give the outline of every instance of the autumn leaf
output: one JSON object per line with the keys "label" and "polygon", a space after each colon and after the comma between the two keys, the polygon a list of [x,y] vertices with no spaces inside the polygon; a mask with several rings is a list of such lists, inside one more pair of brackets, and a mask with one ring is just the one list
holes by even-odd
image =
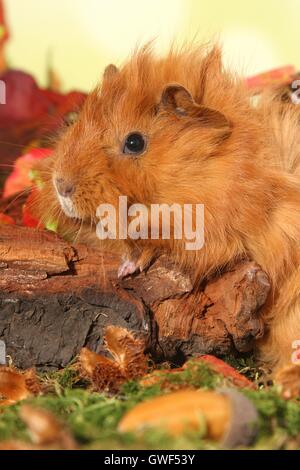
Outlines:
{"label": "autumn leaf", "polygon": [[73,450],[77,448],[77,446],[73,438],[69,432],[57,419],[53,414],[48,411],[41,408],[37,408],[27,405],[22,405],[20,412],[20,416],[26,425],[32,440],[36,444],[42,446],[48,445],[49,446],[54,446],[60,449],[69,450]]}
{"label": "autumn leaf", "polygon": [[40,393],[41,389],[39,382],[34,370],[30,369],[22,373],[15,369],[2,366],[4,367],[0,367],[0,406],[8,406],[25,399],[32,395],[36,395]]}
{"label": "autumn leaf", "polygon": [[46,410],[41,408],[37,408],[27,405],[23,405],[20,410],[20,416],[22,420],[26,425],[32,442],[25,442],[18,440],[14,440],[4,441],[0,443],[0,450],[72,450],[77,450],[77,444],[70,433],[57,419],[53,414]]}
{"label": "autumn leaf", "polygon": [[43,148],[36,148],[27,153],[20,157],[15,161],[13,171],[8,177],[5,182],[3,194],[4,198],[11,196],[32,186],[33,180],[32,170],[37,161],[46,158],[51,155],[53,151],[49,149]]}
{"label": "autumn leaf", "polygon": [[148,371],[148,360],[144,353],[145,348],[145,344],[143,340],[134,337],[132,333],[121,327],[110,326],[106,329],[105,336],[105,344],[107,349],[111,354],[122,372],[123,372],[127,379],[134,379],[142,376]]}
{"label": "autumn leaf", "polygon": [[97,391],[108,391],[113,393],[117,392],[125,381],[138,378],[146,374],[148,367],[148,357],[144,354],[145,344],[141,339],[135,338],[133,334],[127,330],[120,327],[110,326],[106,329],[105,336],[105,347],[112,357],[111,359],[93,352],[84,347],[79,356],[79,362],[80,368],[84,376],[90,380]]}
{"label": "autumn leaf", "polygon": [[40,448],[29,443],[18,440],[6,440],[8,441],[4,441],[0,442],[0,451],[18,451],[23,450],[21,451],[37,450],[41,450]]}
{"label": "autumn leaf", "polygon": [[31,205],[36,199],[38,192],[37,188],[33,188],[30,193],[22,209],[22,225],[33,228],[40,228],[40,229],[44,228],[44,227],[43,223],[33,216],[31,212]]}
{"label": "autumn leaf", "polygon": [[230,380],[235,386],[248,388],[253,389],[257,388],[256,384],[248,379],[248,378],[241,374],[235,369],[222,360],[214,356],[210,355],[204,355],[192,360],[196,361],[200,361],[206,363],[210,367],[217,373],[224,376],[225,378]]}
{"label": "autumn leaf", "polygon": [[95,353],[86,348],[83,348],[80,353],[79,360],[80,369],[83,376],[91,380],[94,389],[98,391],[104,391],[117,392],[123,382],[125,382],[126,378],[122,373],[117,363],[110,359]]}
{"label": "autumn leaf", "polygon": [[7,215],[3,214],[5,213],[0,213],[0,224],[9,225],[14,225],[16,224],[15,220],[11,217]]}

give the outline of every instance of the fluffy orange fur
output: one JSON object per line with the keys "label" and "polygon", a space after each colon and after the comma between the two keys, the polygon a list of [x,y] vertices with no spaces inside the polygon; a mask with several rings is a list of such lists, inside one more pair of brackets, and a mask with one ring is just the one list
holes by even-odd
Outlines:
{"label": "fluffy orange fur", "polygon": [[[88,97],[76,123],[64,132],[57,144],[54,157],[48,160],[43,174],[46,184],[39,211],[47,217],[60,209],[51,179],[58,177],[75,184],[76,190],[71,198],[80,222],[67,221],[63,214],[61,226],[66,230],[77,232],[80,224],[90,243],[95,242],[96,210],[100,203],[110,203],[118,206],[119,195],[127,195],[130,203],[205,204],[205,245],[201,250],[194,252],[185,251],[182,240],[139,240],[134,243],[128,239],[117,243],[118,248],[138,258],[137,262],[144,266],[157,252],[166,251],[195,275],[195,282],[213,274],[216,270],[246,257],[256,261],[269,275],[272,285],[272,293],[263,313],[267,327],[267,335],[257,344],[261,358],[276,370],[291,363],[292,342],[300,337],[300,150],[299,111],[295,105],[282,103],[270,94],[262,95],[256,107],[252,103],[251,96],[243,81],[224,70],[219,49],[186,47],[181,50],[171,50],[165,58],[157,58],[148,46],[134,54],[130,60],[119,70],[111,66],[107,69],[102,82]],[[137,159],[122,154],[122,143],[126,135],[137,130],[148,137],[148,150]]]}

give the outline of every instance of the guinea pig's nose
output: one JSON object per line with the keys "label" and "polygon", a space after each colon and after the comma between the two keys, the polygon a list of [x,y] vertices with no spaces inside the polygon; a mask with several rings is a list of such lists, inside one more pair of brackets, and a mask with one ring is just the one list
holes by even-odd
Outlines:
{"label": "guinea pig's nose", "polygon": [[70,197],[74,194],[75,190],[75,185],[61,178],[56,178],[55,181],[55,185],[58,192],[61,196],[66,197]]}

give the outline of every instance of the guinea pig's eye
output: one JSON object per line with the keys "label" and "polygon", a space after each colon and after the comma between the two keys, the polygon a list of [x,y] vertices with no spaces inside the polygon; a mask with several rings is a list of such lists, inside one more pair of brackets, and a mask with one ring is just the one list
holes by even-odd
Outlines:
{"label": "guinea pig's eye", "polygon": [[125,139],[123,147],[123,153],[126,154],[133,155],[137,155],[142,154],[145,150],[147,145],[146,138],[140,133],[136,132],[128,135]]}

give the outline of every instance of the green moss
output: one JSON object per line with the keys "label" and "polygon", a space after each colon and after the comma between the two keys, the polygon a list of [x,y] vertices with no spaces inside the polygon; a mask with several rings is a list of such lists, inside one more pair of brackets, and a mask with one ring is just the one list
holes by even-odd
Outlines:
{"label": "green moss", "polygon": [[271,389],[254,391],[244,390],[243,392],[247,397],[253,401],[258,411],[260,418],[260,437],[264,437],[272,435],[275,432],[279,430],[284,430],[289,436],[296,436],[300,434],[300,403],[295,401],[288,401],[281,398],[276,388],[269,388]]}
{"label": "green moss", "polygon": [[[86,384],[79,382],[73,368],[67,368],[62,372],[43,375],[42,380],[49,385],[49,394],[25,401],[31,405],[47,409],[57,416],[71,431],[82,448],[96,449],[217,449],[218,445],[203,439],[204,431],[185,435],[178,438],[172,438],[158,429],[149,431],[140,436],[129,434],[120,434],[117,429],[119,421],[126,412],[138,403],[168,392],[168,391],[186,386],[197,388],[215,389],[223,385],[226,380],[210,369],[208,365],[192,360],[186,365],[185,370],[171,373],[160,371],[159,379],[153,386],[145,387],[135,381],[131,381],[124,384],[118,396],[114,397],[92,392],[86,389]],[[297,440],[300,434],[300,403],[296,401],[286,401],[281,398],[276,388],[263,388],[256,391],[245,389],[241,390],[255,405],[259,414],[259,434],[256,442],[253,447],[261,449],[296,448],[300,445]],[[20,404],[8,408],[4,408],[0,420],[0,440],[17,439],[29,441],[29,437],[25,427],[19,416]]]}
{"label": "green moss", "polygon": [[19,409],[19,404],[11,407],[5,408],[3,412],[0,416],[0,441],[8,440],[12,439],[29,440],[29,437],[27,432],[26,427],[19,417],[18,413]]}
{"label": "green moss", "polygon": [[75,368],[71,365],[61,370],[48,373],[41,374],[41,379],[43,382],[52,386],[59,395],[59,392],[69,388],[73,388],[75,384],[77,387],[82,383],[82,386],[86,386],[86,383],[79,381],[78,374]]}
{"label": "green moss", "polygon": [[195,360],[191,360],[186,363],[184,371],[180,373],[174,374],[173,380],[176,380],[176,375],[178,382],[184,384],[186,383],[196,388],[204,388],[213,389],[223,384],[224,378],[212,370],[212,369],[208,364]]}

